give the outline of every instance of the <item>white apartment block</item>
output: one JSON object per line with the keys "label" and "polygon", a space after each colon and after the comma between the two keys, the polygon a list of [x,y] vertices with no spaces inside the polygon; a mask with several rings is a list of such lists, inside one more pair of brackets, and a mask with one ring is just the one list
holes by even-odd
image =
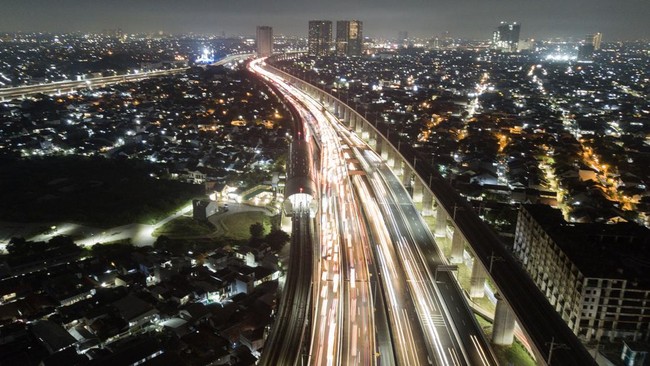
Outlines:
{"label": "white apartment block", "polygon": [[650,230],[633,224],[569,224],[563,219],[560,211],[543,205],[524,205],[520,210],[515,234],[514,253],[540,289],[577,336],[587,341],[604,337],[648,341],[650,332]]}

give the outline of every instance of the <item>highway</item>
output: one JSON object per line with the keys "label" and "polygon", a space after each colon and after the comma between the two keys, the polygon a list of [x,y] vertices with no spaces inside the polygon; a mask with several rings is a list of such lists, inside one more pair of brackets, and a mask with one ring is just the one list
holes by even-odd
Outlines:
{"label": "highway", "polygon": [[[422,346],[428,346],[428,352],[431,356],[428,362],[434,359],[437,365],[494,365],[498,364],[489,344],[466,302],[461,289],[453,276],[448,272],[439,272],[434,279],[436,266],[448,264],[436,245],[432,234],[413,204],[408,193],[399,180],[377,154],[355,135],[342,128],[341,133],[348,136],[358,161],[366,173],[366,179],[371,189],[363,188],[360,177],[359,184],[365,206],[371,206],[376,202],[380,212],[373,208],[368,215],[389,229],[391,247],[381,246],[379,258],[387,258],[385,267],[402,272],[395,277],[406,279],[406,285],[393,281],[392,288],[403,295],[410,292],[426,343]],[[422,359],[416,364],[423,364]],[[407,364],[415,364],[412,360]]]}
{"label": "highway", "polygon": [[[454,216],[453,221],[470,245],[478,260],[482,262],[484,268],[489,268],[492,256],[502,259],[494,265],[490,274],[499,293],[507,300],[522,327],[544,360],[552,350],[550,365],[595,365],[593,358],[551,305],[529,276],[503,244],[497,234],[485,223],[481,220],[473,209],[432,166],[425,164],[419,164],[416,169],[419,176],[429,182],[429,186],[437,200],[447,213],[458,211]],[[405,161],[414,161],[416,155],[405,143],[400,153]],[[392,134],[389,139],[394,147],[399,145],[397,134]],[[441,272],[437,280],[450,284]],[[382,125],[382,130],[389,125]],[[545,362],[538,358],[539,363]],[[279,74],[283,73],[274,69]]]}
{"label": "highway", "polygon": [[289,266],[283,293],[278,312],[270,335],[265,344],[260,361],[260,365],[295,365],[299,363],[308,332],[309,317],[311,304],[313,253],[312,237],[309,210],[304,207],[300,207],[293,212],[292,221],[292,237],[289,260]]}
{"label": "highway", "polygon": [[[308,141],[313,137],[320,148],[320,189],[322,193],[319,221],[319,260],[316,265],[314,282],[315,294],[311,347],[309,354],[309,365],[350,365],[355,364],[376,365],[379,353],[377,349],[373,299],[367,257],[369,245],[367,233],[361,228],[359,208],[355,201],[351,184],[337,134],[332,128],[331,122],[322,112],[322,106],[303,93],[261,67],[262,60],[254,60],[249,66],[251,70],[273,84],[286,100],[294,106],[306,123],[305,136]],[[381,339],[391,339],[383,335]],[[390,355],[390,345],[386,353]]]}
{"label": "highway", "polygon": [[[450,306],[444,301],[433,275],[436,264],[447,264],[435,246],[433,237],[415,209],[405,189],[376,154],[354,135],[348,132],[338,120],[319,103],[259,66],[262,61],[254,61],[250,69],[273,80],[290,102],[310,111],[303,116],[319,144],[321,153],[320,266],[314,322],[309,364],[318,365],[365,364],[369,361],[405,365],[497,365],[493,353],[453,277],[448,273],[440,274],[441,281],[445,281],[445,293],[454,303]],[[390,333],[391,342],[369,342],[368,331],[373,329],[374,298],[379,292],[387,326],[375,327],[371,335],[381,329]],[[379,280],[381,291],[371,292],[369,263]],[[363,165],[366,177],[357,173]],[[459,332],[456,322],[463,327]]]}
{"label": "highway", "polygon": [[[187,67],[164,70],[159,70],[143,72],[135,74],[121,75],[90,78],[78,81],[67,81],[55,82],[44,84],[23,86],[7,88],[0,88],[0,101],[9,100],[16,98],[23,99],[38,94],[44,94],[53,95],[70,93],[83,89],[91,89],[124,82],[130,82],[142,80],[148,78],[175,74],[187,71]],[[239,60],[250,58],[254,54],[239,54],[235,55],[229,55],[218,61],[211,65],[216,66],[224,65]]]}
{"label": "highway", "polygon": [[[455,292],[450,296],[455,302],[451,312],[447,307],[437,287],[432,274],[436,264],[445,264],[433,241],[433,237],[413,205],[405,189],[375,153],[373,161],[367,149],[365,154],[358,153],[358,146],[368,147],[347,129],[317,102],[325,119],[336,132],[336,137],[324,140],[323,149],[330,143],[337,151],[337,156],[322,155],[323,163],[331,161],[336,162],[334,166],[354,168],[348,161],[338,163],[337,158],[342,148],[345,157],[346,146],[354,145],[355,156],[347,156],[347,160],[358,160],[368,167],[368,174],[380,164],[384,167],[372,176],[381,182],[370,186],[375,198],[363,196],[355,201],[370,202],[379,201],[383,217],[375,212],[365,212],[365,216],[377,220],[389,231],[389,240],[381,240],[383,248],[376,264],[381,274],[393,270],[393,282],[384,284],[391,325],[393,342],[398,364],[476,365],[497,365],[494,355],[453,277],[447,273],[447,292]],[[326,197],[340,197],[337,191],[324,191]],[[396,278],[406,279],[406,285],[395,287]],[[399,256],[388,257],[385,253],[391,253],[390,246]],[[357,225],[357,230],[365,232],[364,225]],[[339,144],[339,140],[351,141],[344,145]],[[402,275],[395,272],[398,267],[402,268]],[[454,320],[464,328],[459,331]],[[403,300],[405,295],[410,297],[410,302]],[[322,136],[324,128],[321,124],[319,129]],[[391,260],[392,264],[388,265],[386,260]],[[353,179],[361,179],[356,174]],[[402,297],[402,301],[397,301],[397,297]]]}

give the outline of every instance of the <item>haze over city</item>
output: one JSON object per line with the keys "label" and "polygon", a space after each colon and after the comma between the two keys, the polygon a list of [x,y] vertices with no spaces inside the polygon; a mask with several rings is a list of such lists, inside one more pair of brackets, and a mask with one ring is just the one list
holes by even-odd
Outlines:
{"label": "haze over city", "polygon": [[522,38],[576,37],[597,31],[604,33],[609,40],[630,40],[648,37],[649,28],[647,18],[650,13],[650,2],[643,0],[613,1],[609,0],[535,1],[499,0],[490,1],[476,0],[436,0],[428,1],[412,0],[400,1],[372,0],[350,1],[304,1],[282,0],[266,1],[188,0],[92,1],[70,0],[56,1],[30,0],[26,1],[10,1],[3,4],[0,14],[0,31],[85,32],[98,32],[104,29],[122,28],[125,32],[206,33],[234,35],[251,35],[258,24],[273,24],[276,34],[304,35],[307,21],[311,19],[362,19],[365,24],[365,35],[372,37],[394,37],[400,31],[407,31],[414,37],[428,37],[438,35],[446,31],[455,38],[487,39],[494,24],[500,21],[516,21],[522,24]]}
{"label": "haze over city", "polygon": [[580,366],[603,365],[646,366],[650,364],[650,45],[649,0],[456,0],[211,1],[207,0],[14,0],[0,7],[0,366],[202,366],[206,365],[405,366]]}

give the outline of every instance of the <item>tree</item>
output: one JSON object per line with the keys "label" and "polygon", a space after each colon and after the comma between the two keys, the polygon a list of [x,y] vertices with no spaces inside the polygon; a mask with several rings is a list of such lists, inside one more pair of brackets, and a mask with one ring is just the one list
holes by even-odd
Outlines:
{"label": "tree", "polygon": [[264,227],[262,223],[258,222],[256,222],[250,226],[250,229],[251,239],[259,239],[263,237],[264,231]]}
{"label": "tree", "polygon": [[31,249],[28,243],[25,238],[19,237],[12,237],[6,247],[6,250],[12,255],[18,256],[27,254]]}
{"label": "tree", "polygon": [[64,251],[70,251],[78,248],[75,242],[68,236],[60,235],[56,235],[58,236],[53,237],[48,241],[49,247],[63,250]]}
{"label": "tree", "polygon": [[272,250],[276,252],[281,250],[290,240],[290,235],[285,232],[281,230],[273,230],[266,236],[265,240]]}

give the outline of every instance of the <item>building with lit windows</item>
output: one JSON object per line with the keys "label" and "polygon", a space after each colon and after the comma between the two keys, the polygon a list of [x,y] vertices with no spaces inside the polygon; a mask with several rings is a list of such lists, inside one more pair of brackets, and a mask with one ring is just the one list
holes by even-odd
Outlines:
{"label": "building with lit windows", "polygon": [[633,341],[648,341],[650,334],[650,279],[647,275],[650,271],[650,229],[631,223],[606,224],[602,223],[579,224],[565,222],[560,210],[544,205],[523,205],[519,211],[513,251],[533,280],[575,334],[584,340],[599,340],[604,337],[611,339],[621,338]]}
{"label": "building with lit windows", "polygon": [[498,50],[505,52],[515,52],[518,50],[518,46],[520,34],[520,24],[515,22],[511,24],[506,22],[501,22],[498,28],[493,34],[492,44],[492,48]]}
{"label": "building with lit windows", "polygon": [[601,47],[602,37],[602,33],[596,33],[594,34],[588,34],[585,38],[584,42],[580,45],[578,55],[578,61],[589,61],[593,60],[594,51],[599,50]]}
{"label": "building with lit windows", "polygon": [[356,56],[361,55],[363,46],[362,26],[362,22],[357,20],[351,20],[347,21],[337,21],[336,51],[337,55]]}
{"label": "building with lit windows", "polygon": [[256,39],[257,53],[258,57],[267,57],[272,55],[273,51],[273,32],[272,27],[268,26],[257,26]]}
{"label": "building with lit windows", "polygon": [[308,47],[309,56],[326,56],[331,54],[332,42],[332,21],[322,20],[314,20],[309,22]]}
{"label": "building with lit windows", "polygon": [[597,33],[587,35],[585,39],[585,43],[587,43],[593,45],[595,51],[596,50],[600,50],[601,46],[602,38],[602,33],[599,32]]}

